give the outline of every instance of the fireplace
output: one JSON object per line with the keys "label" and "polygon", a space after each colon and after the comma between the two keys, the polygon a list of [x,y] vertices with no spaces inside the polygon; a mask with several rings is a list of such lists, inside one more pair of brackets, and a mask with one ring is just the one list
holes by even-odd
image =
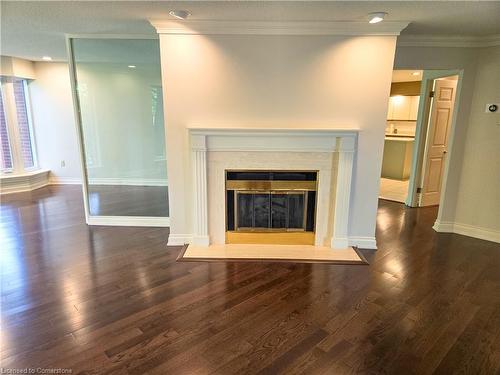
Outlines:
{"label": "fireplace", "polygon": [[[310,244],[317,246],[328,246],[335,249],[345,249],[350,245],[349,228],[351,205],[351,183],[358,130],[333,129],[261,129],[193,128],[189,130],[191,151],[190,165],[193,179],[193,190],[192,209],[175,211],[176,201],[172,203],[173,216],[183,217],[187,226],[191,223],[193,228],[187,233],[179,233],[181,227],[171,225],[168,245],[176,246],[188,243],[200,246],[220,245],[238,242],[251,244],[265,242],[271,244],[281,243]],[[280,192],[315,191],[315,203],[313,227],[299,228],[273,228],[269,225],[264,228],[253,224],[249,227],[228,227],[227,190],[253,192],[259,188],[267,193],[276,190]],[[269,176],[253,179],[227,180],[228,172],[273,172],[273,179]],[[277,172],[316,172],[315,181],[307,180],[304,176],[281,180]],[[375,239],[362,238],[363,246],[375,248]],[[253,180],[251,189],[236,185]],[[292,181],[298,186],[285,186]],[[234,215],[234,198],[232,211]]]}
{"label": "fireplace", "polygon": [[263,170],[226,170],[225,190],[226,194],[226,243],[294,244],[315,244],[315,221],[318,171],[285,171]]}

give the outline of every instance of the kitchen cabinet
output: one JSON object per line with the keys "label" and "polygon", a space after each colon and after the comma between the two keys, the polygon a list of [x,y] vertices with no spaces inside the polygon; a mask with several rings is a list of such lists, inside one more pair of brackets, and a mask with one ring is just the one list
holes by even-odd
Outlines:
{"label": "kitchen cabinet", "polygon": [[385,140],[381,177],[400,180],[407,180],[410,175],[411,163],[413,151],[414,138],[410,137],[386,137]]}
{"label": "kitchen cabinet", "polygon": [[419,96],[392,96],[389,100],[388,116],[387,117],[388,120],[412,121],[416,121],[417,117],[418,108],[419,100]]}
{"label": "kitchen cabinet", "polygon": [[416,121],[418,112],[419,102],[420,97],[418,96],[410,96],[410,101],[409,116],[409,120],[411,120]]}

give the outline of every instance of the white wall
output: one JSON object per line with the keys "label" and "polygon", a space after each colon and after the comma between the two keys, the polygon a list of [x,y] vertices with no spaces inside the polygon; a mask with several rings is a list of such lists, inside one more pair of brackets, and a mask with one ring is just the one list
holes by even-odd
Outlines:
{"label": "white wall", "polygon": [[444,224],[442,231],[454,231],[477,236],[477,231],[454,230],[449,224],[457,223],[484,229],[496,231],[488,239],[499,238],[497,232],[500,228],[499,201],[499,179],[498,174],[500,157],[498,153],[500,148],[499,127],[494,125],[494,116],[483,115],[485,102],[499,100],[499,73],[500,61],[498,51],[499,47],[479,48],[425,47],[396,47],[395,69],[420,69],[435,70],[458,69],[463,71],[462,87],[459,100],[455,131],[452,141],[452,149],[450,154],[447,183],[443,190],[444,202],[440,208],[441,214],[440,222]]}
{"label": "white wall", "polygon": [[478,51],[474,48],[445,48],[423,47],[398,47],[396,49],[396,53],[394,65],[394,69],[415,69],[446,70],[459,69],[463,70],[463,75],[462,86],[459,100],[457,104],[458,108],[455,131],[454,135],[450,140],[452,143],[452,151],[449,155],[449,170],[447,183],[442,192],[444,196],[444,201],[441,208],[442,220],[447,221],[452,221],[455,216],[456,201],[463,159],[464,140],[466,135],[476,69],[476,58],[475,53]]}
{"label": "white wall", "polygon": [[[44,62],[35,62],[35,69],[36,79],[29,84],[34,129],[38,161],[41,168],[50,169],[56,181],[78,182],[81,178],[80,158],[78,148],[71,93],[68,65],[64,63]],[[61,161],[65,161],[65,167],[61,167]]]}
{"label": "white wall", "polygon": [[500,242],[500,111],[494,114],[484,112],[486,103],[500,103],[500,46],[476,50],[478,61],[468,127],[465,140],[463,161],[456,206],[455,225],[466,225],[483,230],[495,233]]}
{"label": "white wall", "polygon": [[395,37],[276,36],[234,35],[203,36],[199,35],[160,35],[163,86],[164,90],[167,139],[171,232],[179,235],[191,233],[192,185],[189,166],[188,139],[186,127],[193,126],[221,127],[332,128],[360,127],[359,150],[355,163],[350,237],[374,238],[380,173],[395,44]]}

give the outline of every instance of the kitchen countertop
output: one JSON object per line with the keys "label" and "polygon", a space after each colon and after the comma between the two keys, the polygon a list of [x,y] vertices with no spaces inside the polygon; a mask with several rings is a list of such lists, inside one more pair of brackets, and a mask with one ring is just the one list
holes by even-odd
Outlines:
{"label": "kitchen countertop", "polygon": [[410,142],[414,142],[414,137],[410,136],[399,136],[401,135],[396,136],[390,135],[386,135],[384,140],[391,141]]}

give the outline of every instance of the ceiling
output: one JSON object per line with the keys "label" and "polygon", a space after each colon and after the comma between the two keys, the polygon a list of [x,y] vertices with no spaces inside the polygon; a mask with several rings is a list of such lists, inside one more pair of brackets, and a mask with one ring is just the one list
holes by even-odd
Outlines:
{"label": "ceiling", "polygon": [[64,34],[130,34],[155,35],[155,31],[147,20],[153,19],[169,18],[168,11],[172,9],[188,9],[192,14],[191,19],[200,20],[207,20],[312,21],[356,21],[365,20],[368,12],[383,11],[390,13],[385,19],[392,21],[411,21],[410,25],[403,31],[401,35],[464,36],[480,37],[500,34],[500,1],[481,2],[475,1],[381,1],[219,1],[92,1],[11,1],[1,0],[0,5],[1,15],[0,54],[38,60],[47,54],[57,60],[66,60],[66,55]]}

